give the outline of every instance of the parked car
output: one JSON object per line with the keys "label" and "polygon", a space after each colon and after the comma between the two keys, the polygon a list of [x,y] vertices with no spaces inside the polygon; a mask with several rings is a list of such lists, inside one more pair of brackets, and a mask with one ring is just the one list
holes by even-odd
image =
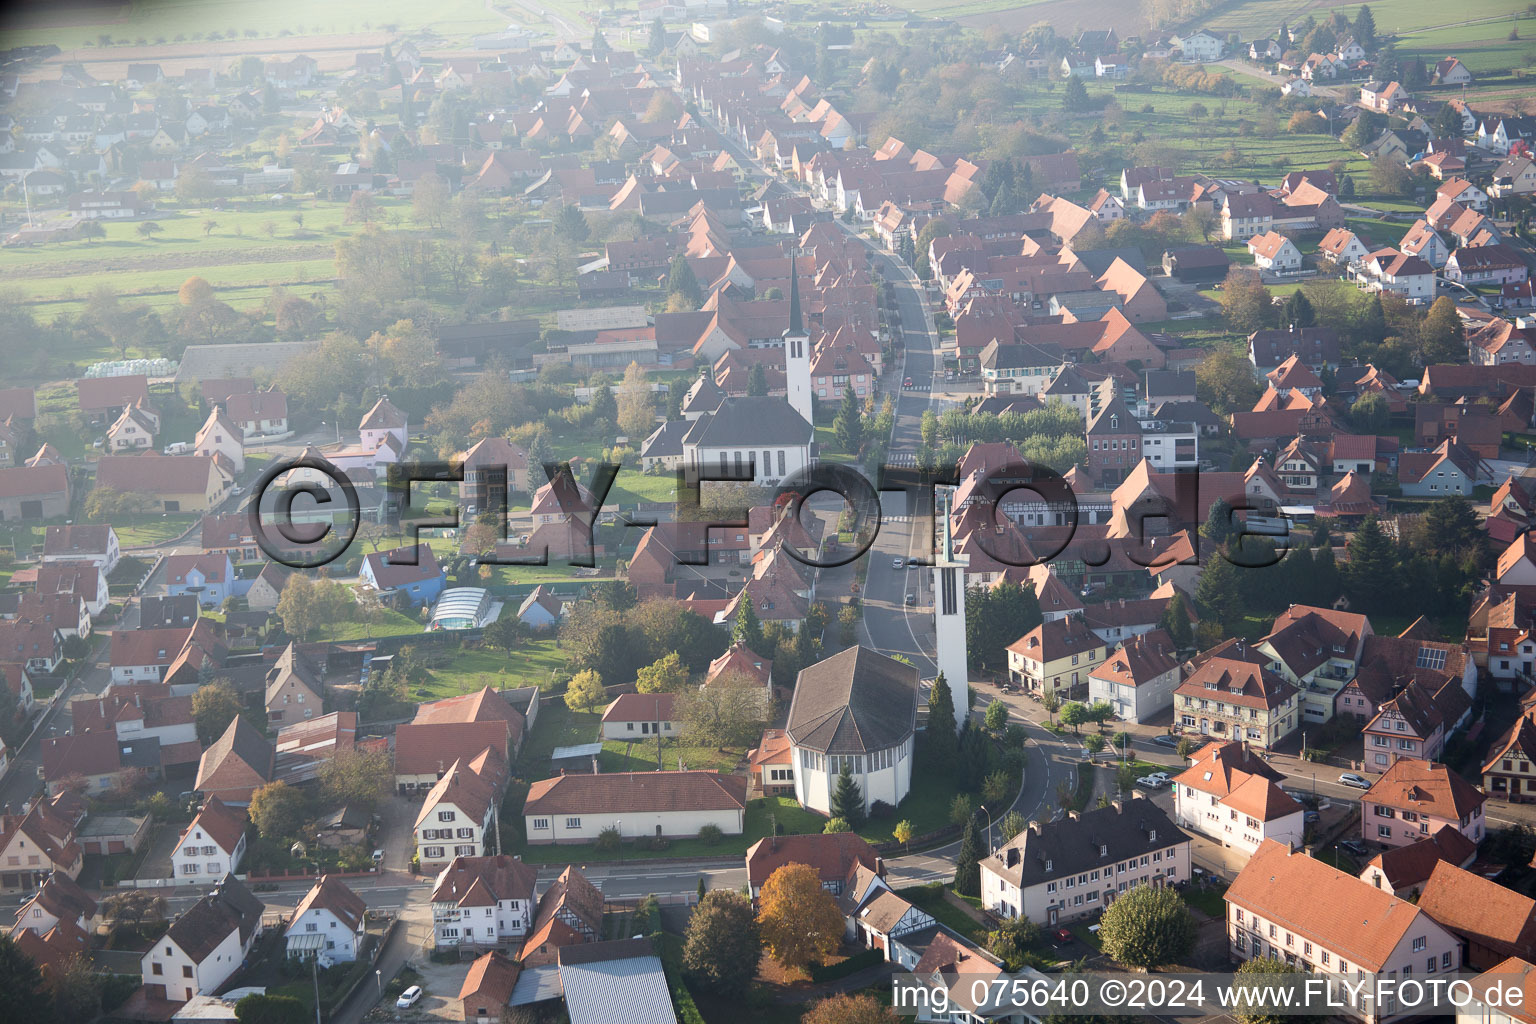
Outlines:
{"label": "parked car", "polygon": [[412,1007],[423,996],[423,991],[419,985],[413,985],[403,991],[396,1003],[397,1008],[403,1009]]}
{"label": "parked car", "polygon": [[917,597],[915,592],[906,592],[904,603],[909,606],[914,606],[917,602]]}
{"label": "parked car", "polygon": [[1136,780],[1138,784],[1150,788],[1160,788],[1166,785],[1171,781],[1171,777],[1165,772],[1156,772],[1139,778]]}
{"label": "parked car", "polygon": [[1074,937],[1071,931],[1064,927],[1055,929],[1051,934],[1057,943],[1063,944],[1070,943]]}
{"label": "parked car", "polygon": [[1161,734],[1154,737],[1152,741],[1155,744],[1171,748],[1175,748],[1179,745],[1180,737],[1167,734]]}
{"label": "parked car", "polygon": [[1320,821],[1320,814],[1316,811],[1306,811],[1304,814],[1304,823],[1314,823]]}
{"label": "parked car", "polygon": [[1355,788],[1362,789],[1369,789],[1372,783],[1359,774],[1350,772],[1345,772],[1338,777],[1338,783]]}
{"label": "parked car", "polygon": [[1359,841],[1350,839],[1342,841],[1337,845],[1342,849],[1358,857],[1367,855],[1367,851],[1364,845]]}

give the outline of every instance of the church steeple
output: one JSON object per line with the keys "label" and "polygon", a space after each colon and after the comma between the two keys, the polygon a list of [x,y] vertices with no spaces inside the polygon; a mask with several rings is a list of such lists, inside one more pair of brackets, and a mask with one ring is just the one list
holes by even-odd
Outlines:
{"label": "church steeple", "polygon": [[791,254],[790,281],[790,296],[789,325],[783,337],[805,337],[798,284],[797,261],[797,255],[793,250]]}
{"label": "church steeple", "polygon": [[782,336],[785,359],[786,383],[786,397],[791,407],[809,424],[814,422],[814,409],[811,394],[810,368],[811,354],[808,334],[804,327],[799,294],[796,261],[798,253],[791,249],[790,286],[790,306],[789,325]]}

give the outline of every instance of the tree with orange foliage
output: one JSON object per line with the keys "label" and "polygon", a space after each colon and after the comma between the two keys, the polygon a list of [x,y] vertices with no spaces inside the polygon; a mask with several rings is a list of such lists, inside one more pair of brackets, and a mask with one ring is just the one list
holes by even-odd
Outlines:
{"label": "tree with orange foliage", "polygon": [[786,864],[772,873],[760,891],[758,925],[764,944],[774,959],[786,968],[802,970],[814,963],[822,963],[840,947],[844,929],[843,919],[834,899],[822,886],[818,872],[812,867],[801,864]]}
{"label": "tree with orange foliage", "polygon": [[819,1001],[802,1017],[803,1024],[897,1024],[900,1018],[888,1007],[882,1004],[873,996],[867,993],[852,995],[836,995]]}

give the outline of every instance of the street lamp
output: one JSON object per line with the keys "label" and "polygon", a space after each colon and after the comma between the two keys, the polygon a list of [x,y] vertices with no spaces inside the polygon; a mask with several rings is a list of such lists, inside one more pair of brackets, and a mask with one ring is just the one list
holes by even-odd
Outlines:
{"label": "street lamp", "polygon": [[376,978],[380,999],[383,999],[383,986],[382,971],[378,969],[374,971]]}
{"label": "street lamp", "polygon": [[988,855],[994,852],[991,836],[992,824],[989,810],[983,804],[981,809],[987,816],[987,847]]}

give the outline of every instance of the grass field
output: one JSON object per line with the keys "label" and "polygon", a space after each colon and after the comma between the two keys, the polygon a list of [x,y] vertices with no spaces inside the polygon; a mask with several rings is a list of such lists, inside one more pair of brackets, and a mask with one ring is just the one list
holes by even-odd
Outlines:
{"label": "grass field", "polygon": [[[1379,35],[1400,34],[1431,27],[1484,19],[1493,19],[1506,23],[1514,17],[1525,17],[1524,5],[1514,6],[1507,0],[1469,0],[1449,6],[1429,0],[1374,0],[1370,4]],[[1273,35],[1282,23],[1293,24],[1310,14],[1321,21],[1340,9],[1353,20],[1359,4],[1342,5],[1324,0],[1241,0],[1210,16],[1205,27],[1218,34],[1237,32],[1243,40]]]}
{"label": "grass field", "polygon": [[[484,687],[503,688],[522,686],[538,686],[547,690],[564,671],[564,656],[556,646],[553,639],[532,642],[513,653],[488,650],[465,650],[457,652],[448,664],[431,669],[431,680],[411,694],[412,699],[437,699],[476,691]],[[546,726],[541,720],[537,731],[542,731]]]}
{"label": "grass field", "polygon": [[[1145,139],[1177,150],[1179,173],[1207,172],[1220,177],[1248,177],[1274,182],[1291,169],[1326,166],[1338,160],[1356,179],[1363,200],[1369,166],[1364,158],[1327,134],[1292,134],[1284,129],[1288,116],[1271,109],[1267,102],[1243,98],[1221,99],[1178,92],[1168,88],[1139,86],[1113,91],[1113,83],[1088,82],[1090,95],[1112,94],[1121,111],[1107,121],[1101,113],[1068,117],[1064,130],[1072,137],[1085,136],[1101,123],[1107,135],[1140,133]],[[1017,109],[1022,113],[1052,117],[1061,115],[1062,90],[1036,89],[1026,92]],[[1248,134],[1231,129],[1240,119],[1253,124]],[[1231,165],[1219,159],[1229,147],[1236,152]],[[1107,181],[1083,183],[1089,193],[1101,184],[1115,184]],[[1236,76],[1240,84],[1253,85],[1252,78]],[[1206,108],[1206,116],[1197,116],[1197,104]]]}
{"label": "grass field", "polygon": [[261,37],[313,34],[348,34],[393,28],[401,32],[453,39],[504,28],[507,19],[481,0],[443,0],[427,5],[404,0],[327,0],[320,4],[291,0],[255,5],[237,0],[134,0],[117,5],[101,5],[96,15],[91,8],[69,7],[62,13],[46,6],[32,17],[7,16],[7,46],[53,43],[66,49],[93,46],[101,34],[132,42],[142,37],[151,41],[218,32],[226,37],[253,31]]}
{"label": "grass field", "polygon": [[[677,739],[663,738],[659,753],[661,768],[665,770],[688,769],[714,770],[730,773],[745,756],[745,749],[723,750],[708,747],[690,746]],[[651,771],[658,767],[658,750],[655,738],[637,737],[633,742],[622,740],[605,740],[600,764],[604,771]]]}
{"label": "grass field", "polygon": [[322,627],[312,639],[321,639],[338,641],[393,636],[419,634],[425,629],[423,621],[393,610],[384,609],[373,622],[353,621],[330,623]]}

